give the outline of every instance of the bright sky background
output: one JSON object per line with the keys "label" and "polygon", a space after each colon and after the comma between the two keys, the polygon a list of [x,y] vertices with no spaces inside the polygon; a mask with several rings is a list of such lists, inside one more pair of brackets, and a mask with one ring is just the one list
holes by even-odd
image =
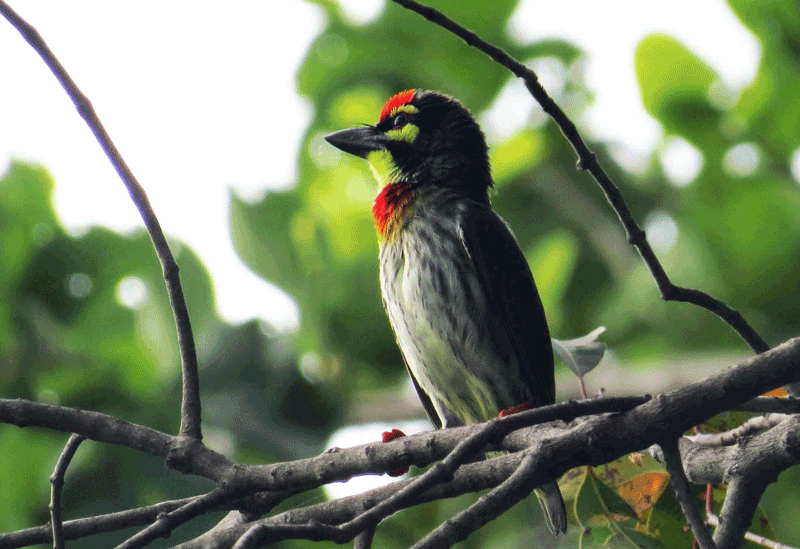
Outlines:
{"label": "bright sky background", "polygon": [[[311,117],[310,104],[295,93],[294,74],[311,40],[325,27],[324,14],[317,7],[297,0],[229,1],[222,10],[219,3],[145,0],[131,4],[96,0],[11,0],[12,7],[36,27],[91,101],[110,134],[148,194],[165,232],[191,244],[211,271],[221,314],[233,322],[259,317],[287,329],[297,323],[297,310],[283,294],[252,274],[234,254],[227,221],[229,189],[255,199],[268,189],[287,187],[295,178],[299,141]],[[732,14],[723,0],[673,0],[669,2],[561,0],[557,2],[523,0],[509,27],[521,41],[558,37],[569,39],[588,52],[587,77],[597,99],[584,123],[594,135],[615,140],[639,154],[648,154],[660,143],[660,128],[642,109],[632,68],[635,44],[652,32],[665,32],[680,40],[721,74],[726,85],[736,91],[752,80],[760,57],[759,44]],[[143,225],[121,182],[54,77],[18,33],[2,19],[0,29],[0,174],[11,157],[41,163],[50,169],[56,180],[55,205],[63,224],[76,234],[95,223],[126,232]],[[363,23],[386,9],[383,0],[343,0],[345,11],[354,22]]]}

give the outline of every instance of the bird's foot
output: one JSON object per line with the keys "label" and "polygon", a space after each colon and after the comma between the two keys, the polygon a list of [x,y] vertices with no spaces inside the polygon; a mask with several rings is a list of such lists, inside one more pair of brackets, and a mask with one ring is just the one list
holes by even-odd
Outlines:
{"label": "bird's foot", "polygon": [[499,413],[497,417],[501,418],[518,413],[528,410],[532,408],[531,404],[529,402],[525,402],[525,403],[503,410]]}
{"label": "bird's foot", "polygon": [[[404,432],[400,430],[395,428],[390,431],[382,432],[382,443],[386,443],[406,436]],[[403,467],[390,471],[386,474],[392,477],[397,477],[401,476],[409,471],[409,467]]]}

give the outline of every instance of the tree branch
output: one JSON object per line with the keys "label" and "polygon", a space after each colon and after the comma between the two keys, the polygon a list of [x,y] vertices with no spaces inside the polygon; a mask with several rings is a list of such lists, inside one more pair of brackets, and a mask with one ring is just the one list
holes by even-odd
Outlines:
{"label": "tree branch", "polygon": [[750,419],[738,427],[725,432],[708,434],[699,434],[686,437],[696,443],[703,446],[725,446],[734,444],[743,437],[751,435],[759,431],[769,429],[779,424],[789,417],[784,414],[770,414],[763,416],[758,416]]}
{"label": "tree branch", "polygon": [[[545,445],[548,453],[547,466],[537,466],[530,472],[529,483],[534,486],[579,465],[598,465],[643,448],[642,443],[658,443],[669,437],[676,437],[693,425],[741,401],[780,385],[795,375],[800,363],[800,338],[790,341],[764,354],[755,356],[739,365],[684,388],[656,397],[637,407],[624,412],[578,419],[565,428],[546,425],[515,431],[507,435],[499,447],[513,452],[538,444]],[[341,543],[348,541],[334,525],[346,523],[380,501],[385,500],[414,481],[405,480],[360,495],[293,510],[259,521],[265,527],[259,530],[259,543],[271,543],[290,538],[317,540],[329,539]],[[451,482],[435,485],[412,499],[406,506],[497,486],[516,470],[522,458],[520,452],[482,462],[463,465],[455,472]],[[383,461],[380,469],[384,470],[419,461],[429,456],[428,450],[440,445],[454,447],[456,442],[486,427],[480,424],[410,436],[385,445],[376,444],[371,451],[377,453],[393,445],[402,444],[402,451],[410,460]],[[797,463],[800,455],[800,431],[793,422],[791,429],[783,423],[760,437],[782,428],[784,436],[780,457],[773,452],[754,452],[753,459],[773,459],[773,470],[782,470]],[[244,523],[214,536],[214,546],[229,547],[253,525]],[[328,469],[349,469],[342,460],[346,453],[357,459],[368,452],[364,446],[314,458],[337,459],[340,465],[317,468],[320,473]],[[722,479],[692,478],[697,483],[718,482]],[[687,471],[694,463],[691,456],[684,455]],[[187,542],[180,549],[196,548],[204,545]],[[732,447],[700,449],[708,452],[726,451]],[[680,439],[681,452],[691,442]],[[203,543],[212,543],[206,537]]]}
{"label": "tree branch", "polygon": [[[753,533],[748,531],[743,538],[768,548],[769,549],[796,549],[795,547],[786,545]],[[719,517],[709,513],[707,521],[709,524],[716,527],[719,526]]]}
{"label": "tree branch", "polygon": [[[259,466],[237,465],[197,443],[190,448],[189,457],[192,472],[219,482],[237,493],[312,489],[330,482],[346,480],[358,474],[378,473],[412,464],[424,466],[444,458],[473,434],[482,444],[495,443],[499,449],[517,452],[538,444],[546,444],[549,457],[547,467],[537,467],[529,480],[534,486],[579,465],[598,465],[679,435],[694,425],[793,379],[800,366],[800,338],[795,338],[766,353],[752,357],[740,364],[717,373],[704,380],[653,398],[600,398],[577,402],[568,402],[527,411],[491,422],[412,435],[386,444],[376,443],[325,453],[310,459]],[[170,436],[148,428],[135,425],[101,414],[18,400],[0,400],[0,421],[17,425],[36,425],[81,434],[94,440],[119,444],[166,459],[170,448]],[[271,542],[294,534],[309,539],[321,538],[319,524],[334,526],[351,520],[381,501],[375,494],[382,494],[384,499],[417,479],[394,484],[391,492],[373,492],[356,498],[330,502],[334,507],[312,507],[320,511],[292,510],[279,516],[282,523],[267,523]],[[421,501],[436,494],[457,494],[497,486],[513,473],[521,458],[517,456],[510,462],[498,461],[512,456],[474,464],[463,465],[452,475],[455,480],[464,472],[485,476],[480,479],[463,479],[459,483],[438,484],[412,500]],[[800,429],[785,432],[785,424],[796,425],[797,419],[791,418],[766,433],[747,439],[749,444],[775,432],[783,433],[782,458],[758,465],[764,471],[778,471],[796,463],[800,450]],[[602,414],[573,421],[565,427],[553,423],[523,428],[536,422],[572,419],[584,413]],[[719,483],[722,479],[697,478],[692,470],[691,480],[702,483]],[[245,532],[233,526],[231,546]],[[753,459],[766,459],[775,452],[760,452]],[[706,448],[702,451],[730,450],[737,447]],[[480,445],[476,443],[470,451],[473,455]],[[691,464],[691,456],[683,456]]]}
{"label": "tree branch", "polygon": [[[75,540],[97,534],[116,531],[132,527],[147,525],[156,520],[159,514],[170,511],[182,506],[196,498],[187,498],[182,500],[168,501],[150,506],[103,515],[67,521],[63,525],[64,540]],[[50,526],[46,525],[0,535],[0,549],[8,549],[48,543],[52,540],[52,532]]]}
{"label": "tree branch", "polygon": [[162,267],[170,302],[175,318],[182,363],[183,384],[180,434],[198,441],[202,440],[198,366],[191,324],[179,275],[179,269],[146,194],[109,136],[87,97],[82,93],[63,66],[49,48],[39,33],[4,2],[0,0],[0,12],[25,39],[41,57],[62,86],[89,127],[125,185],[145,224]]}
{"label": "tree branch", "polygon": [[[597,160],[596,156],[588,147],[572,122],[541,86],[535,73],[501,49],[487,42],[435,9],[412,0],[392,0],[397,4],[418,14],[462,39],[468,45],[476,48],[523,80],[527,89],[542,108],[555,122],[578,156],[578,168],[589,172],[601,188],[618,217],[626,232],[628,242],[636,248],[657,284],[663,300],[692,303],[715,314],[731,326],[757,354],[770,349],[767,344],[739,313],[722,302],[701,291],[677,286],[672,283],[649,244],[645,233],[634,219],[620,191],[614,184]],[[794,380],[785,388],[793,396],[800,397],[800,384]]]}
{"label": "tree branch", "polygon": [[443,523],[418,543],[414,545],[412,549],[433,549],[441,547],[450,547],[456,543],[465,539],[471,534],[502,514],[531,493],[537,484],[531,482],[531,478],[547,459],[540,452],[536,452],[539,448],[535,447],[522,453],[524,456],[515,471],[502,483],[465,510]]}
{"label": "tree branch", "polygon": [[[91,440],[119,445],[167,460],[178,437],[169,435],[148,427],[135,424],[101,413],[28,401],[21,399],[0,399],[0,423],[7,423],[21,427],[36,426],[69,433],[77,433]],[[195,441],[188,445],[188,460],[180,471],[190,473],[217,481],[223,480],[225,475],[230,472],[234,464],[226,458]]]}
{"label": "tree branch", "polygon": [[68,467],[78,448],[85,439],[82,435],[72,434],[64,448],[57,462],[53,473],[50,478],[51,486],[52,484],[50,508],[51,518],[53,549],[64,549],[64,539],[61,500],[62,491],[64,484],[64,478]]}
{"label": "tree branch", "polygon": [[693,498],[692,492],[682,464],[676,440],[660,444],[663,451],[664,464],[670,476],[670,483],[676,495],[678,501],[697,541],[702,549],[718,549],[711,536]]}

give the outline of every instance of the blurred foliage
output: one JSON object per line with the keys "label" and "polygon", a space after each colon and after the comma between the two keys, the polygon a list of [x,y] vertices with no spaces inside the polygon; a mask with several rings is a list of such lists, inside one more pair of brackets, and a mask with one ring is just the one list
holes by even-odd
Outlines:
{"label": "blurred foliage", "polygon": [[[291,191],[269,193],[256,203],[232,196],[231,229],[239,254],[252,269],[287,292],[300,306],[302,324],[297,334],[282,335],[255,322],[230,327],[217,317],[208,273],[188,248],[174,243],[201,357],[204,430],[208,444],[233,458],[250,462],[292,459],[319,452],[357,394],[400,387],[406,375],[380,300],[377,272],[377,245],[369,213],[376,187],[364,162],[341,155],[321,139],[329,132],[374,120],[387,96],[407,88],[438,89],[457,97],[481,119],[514,88],[508,73],[474,49],[416,15],[390,3],[377,20],[359,26],[348,22],[334,0],[316,0],[328,24],[312,45],[297,75],[298,90],[314,104],[315,112],[300,149],[298,179]],[[673,282],[704,290],[739,310],[772,345],[798,333],[800,292],[800,195],[788,164],[800,145],[800,77],[800,18],[794,0],[730,0],[732,10],[759,40],[764,54],[754,82],[743,90],[728,91],[717,74],[685,46],[668,36],[654,35],[642,40],[634,58],[644,106],[663,127],[665,142],[686,142],[702,156],[702,167],[693,181],[675,185],[665,174],[659,150],[632,169],[616,143],[590,143],[608,172],[622,191],[635,218],[676,224],[677,240],[656,250]],[[51,205],[52,180],[41,168],[14,163],[0,181],[0,381],[3,397],[25,398],[100,411],[170,432],[177,431],[180,394],[178,350],[160,268],[146,234],[119,235],[100,228],[69,236],[59,225]],[[671,364],[672,357],[749,351],[724,323],[694,306],[663,303],[647,270],[626,243],[615,216],[591,178],[576,171],[574,154],[559,132],[529,100],[513,106],[522,128],[507,135],[489,135],[496,187],[492,204],[510,222],[534,271],[555,337],[576,337],[600,325],[609,327],[604,337],[624,368],[640,362]],[[592,527],[587,541],[641,547],[690,547],[692,537],[682,532],[684,521],[658,469],[622,460],[606,467],[573,471],[562,480],[573,515],[571,532],[560,545],[578,545],[579,523]],[[195,494],[209,483],[167,471],[161,462],[132,452],[85,442],[67,478],[65,502],[70,519]],[[593,97],[582,78],[582,51],[560,40],[518,44],[505,31],[517,1],[437,0],[430,4],[527,63],[545,63],[564,83],[551,94],[576,122]],[[14,513],[0,513],[0,531],[46,523],[50,471],[68,435],[0,426],[0,460],[13,466],[0,471],[0,502]],[[550,546],[556,543],[544,533],[537,503],[531,497],[459,545],[464,548]],[[378,529],[375,547],[407,547],[475,499],[466,496],[401,512]],[[781,541],[798,544],[800,532],[793,519],[800,501],[783,487],[797,481],[797,471],[787,471],[762,502]],[[185,529],[162,545],[171,544],[210,523],[206,521]],[[70,547],[94,547],[98,541],[90,539]],[[307,542],[286,542],[284,547],[308,547]],[[122,536],[108,536],[102,544],[111,545]]]}
{"label": "blurred foliage", "polygon": [[[0,385],[3,398],[23,398],[97,411],[172,433],[179,427],[180,365],[173,318],[168,302],[161,269],[147,234],[142,231],[127,236],[96,228],[76,237],[66,234],[57,221],[51,202],[53,181],[44,169],[13,162],[0,181]],[[205,443],[237,460],[256,462],[295,459],[319,452],[338,416],[337,396],[322,391],[300,376],[291,340],[253,322],[234,327],[222,323],[215,311],[211,283],[203,266],[187,247],[172,241],[197,341],[201,367]],[[114,511],[192,495],[209,488],[210,482],[169,471],[160,460],[125,449],[84,442],[68,473],[64,502],[68,518]],[[48,522],[49,475],[69,434],[0,425],[0,460],[6,465],[0,472],[0,503],[15,512],[0,513],[0,531],[6,532]],[[97,539],[70,543],[74,547],[96,547]],[[106,536],[104,545],[117,544],[127,535]],[[199,524],[181,534],[186,537],[204,525]]]}

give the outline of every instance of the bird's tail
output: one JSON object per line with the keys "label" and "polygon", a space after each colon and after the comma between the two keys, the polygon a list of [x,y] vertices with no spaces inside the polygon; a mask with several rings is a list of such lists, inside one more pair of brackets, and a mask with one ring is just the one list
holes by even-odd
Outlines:
{"label": "bird's tail", "polygon": [[566,533],[567,525],[566,507],[557,482],[551,481],[535,489],[535,493],[539,501],[548,524],[549,529],[554,536]]}

